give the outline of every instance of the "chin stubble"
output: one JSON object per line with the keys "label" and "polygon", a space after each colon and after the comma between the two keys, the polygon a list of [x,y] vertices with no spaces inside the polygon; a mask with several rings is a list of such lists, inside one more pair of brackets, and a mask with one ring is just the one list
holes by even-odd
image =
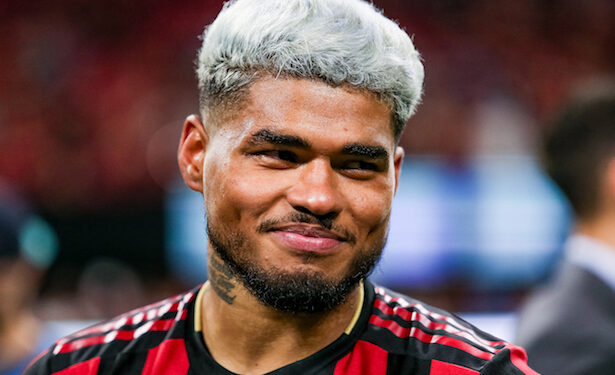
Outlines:
{"label": "chin stubble", "polygon": [[207,231],[211,247],[237,279],[262,303],[280,311],[295,313],[318,313],[330,311],[344,302],[350,293],[354,290],[361,280],[369,275],[379,260],[387,237],[384,237],[368,249],[359,249],[351,263],[345,275],[339,280],[331,280],[321,273],[317,272],[301,272],[291,273],[275,268],[265,269],[249,258],[249,254],[254,254],[248,241],[242,233],[231,231],[227,233],[214,227],[207,220]]}

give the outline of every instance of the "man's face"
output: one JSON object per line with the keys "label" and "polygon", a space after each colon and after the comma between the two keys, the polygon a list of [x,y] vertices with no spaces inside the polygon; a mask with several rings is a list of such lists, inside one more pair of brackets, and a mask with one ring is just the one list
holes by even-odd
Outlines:
{"label": "man's face", "polygon": [[272,283],[287,284],[299,280],[297,284],[320,283],[317,289],[351,281],[352,286],[373,267],[384,246],[393,196],[396,189],[403,151],[395,145],[390,122],[390,108],[371,94],[339,87],[335,88],[321,82],[302,79],[280,79],[264,78],[251,85],[246,104],[207,133],[202,170],[202,183],[211,247],[237,272],[261,274]]}

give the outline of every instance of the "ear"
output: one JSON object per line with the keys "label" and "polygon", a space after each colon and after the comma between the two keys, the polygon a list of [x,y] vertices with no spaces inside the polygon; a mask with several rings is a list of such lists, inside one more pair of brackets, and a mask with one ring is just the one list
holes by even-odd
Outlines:
{"label": "ear", "polygon": [[615,202],[615,158],[613,158],[607,162],[606,167],[605,173],[606,185],[606,199],[611,202]]}
{"label": "ear", "polygon": [[196,191],[203,192],[203,163],[208,141],[208,135],[200,119],[197,115],[191,115],[186,118],[184,123],[178,150],[178,162],[180,171],[184,181],[188,187]]}
{"label": "ear", "polygon": [[403,148],[399,146],[397,146],[395,150],[394,157],[394,162],[395,184],[395,188],[394,193],[396,193],[398,186],[399,182],[399,178],[404,155],[405,154]]}

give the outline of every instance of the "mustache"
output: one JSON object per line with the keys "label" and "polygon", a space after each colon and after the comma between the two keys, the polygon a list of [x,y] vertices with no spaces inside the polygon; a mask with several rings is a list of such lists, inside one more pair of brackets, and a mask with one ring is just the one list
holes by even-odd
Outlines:
{"label": "mustache", "polygon": [[259,233],[263,233],[271,231],[282,225],[294,223],[301,223],[318,225],[343,237],[347,242],[354,243],[356,242],[356,236],[349,230],[343,226],[334,222],[335,217],[331,216],[325,216],[321,217],[301,212],[293,212],[282,217],[266,219],[258,225],[257,230]]}

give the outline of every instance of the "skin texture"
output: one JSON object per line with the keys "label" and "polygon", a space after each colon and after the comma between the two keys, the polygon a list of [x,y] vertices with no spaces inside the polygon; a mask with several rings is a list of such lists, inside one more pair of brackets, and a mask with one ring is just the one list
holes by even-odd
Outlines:
{"label": "skin texture", "polygon": [[[403,152],[395,143],[390,122],[390,109],[372,94],[343,87],[332,87],[322,82],[302,79],[276,79],[265,77],[251,85],[246,102],[223,118],[203,124],[197,116],[189,116],[185,122],[178,153],[180,169],[188,187],[203,193],[210,234],[214,232],[224,241],[233,259],[248,264],[274,278],[313,279],[335,285],[347,276],[358,259],[380,254],[385,241],[392,200],[397,187]],[[357,289],[354,285],[347,296],[335,307],[316,313],[288,312],[267,305],[256,298],[219,255],[209,242],[210,288],[205,292],[203,304],[203,326],[205,342],[217,362],[231,371],[248,374],[268,372],[316,352],[339,337],[353,316],[356,307]]]}

